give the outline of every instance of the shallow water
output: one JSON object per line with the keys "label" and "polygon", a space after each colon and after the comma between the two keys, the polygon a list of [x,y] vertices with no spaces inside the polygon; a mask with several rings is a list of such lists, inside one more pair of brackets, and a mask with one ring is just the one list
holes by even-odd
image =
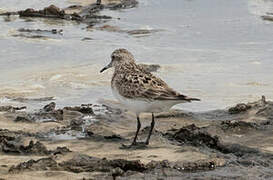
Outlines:
{"label": "shallow water", "polygon": [[[201,0],[187,1],[175,0],[171,2],[166,0],[141,0],[138,8],[119,11],[103,11],[102,14],[110,15],[116,18],[105,24],[117,26],[124,30],[147,29],[161,30],[144,36],[132,36],[125,33],[111,32],[96,30],[89,31],[85,29],[86,25],[72,22],[34,18],[0,17],[0,71],[2,75],[0,79],[0,104],[18,104],[4,97],[35,97],[54,96],[58,105],[62,106],[86,103],[93,103],[102,98],[107,99],[113,99],[110,88],[111,71],[99,75],[99,71],[110,59],[110,54],[114,49],[122,47],[126,48],[134,54],[138,62],[159,64],[163,67],[156,74],[168,82],[173,88],[191,96],[201,98],[202,102],[178,105],[179,108],[195,111],[202,111],[223,108],[239,102],[245,102],[255,100],[263,94],[269,99],[273,98],[273,83],[271,62],[273,55],[273,42],[272,33],[273,23],[264,21],[259,17],[267,12],[273,12],[273,1],[267,0],[219,0],[205,1]],[[72,4],[66,1],[44,1],[32,0],[23,3],[17,0],[0,1],[0,11],[10,11],[24,9],[29,7],[40,8],[53,4],[63,8]],[[49,34],[47,39],[35,39],[15,37],[18,28],[41,29],[63,29],[63,34]],[[37,102],[31,102],[28,106],[37,106]],[[81,41],[86,37],[93,39],[88,41]]]}

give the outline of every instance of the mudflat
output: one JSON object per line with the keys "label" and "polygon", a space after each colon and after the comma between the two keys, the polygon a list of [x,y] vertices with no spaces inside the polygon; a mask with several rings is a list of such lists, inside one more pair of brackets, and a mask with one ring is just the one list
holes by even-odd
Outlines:
{"label": "mudflat", "polygon": [[[156,126],[149,146],[138,147],[130,149],[122,149],[121,144],[130,143],[134,135],[136,121],[134,115],[129,112],[116,108],[117,103],[109,101],[101,105],[83,105],[75,107],[67,107],[60,109],[55,108],[56,104],[53,102],[37,110],[30,112],[23,110],[15,110],[19,107],[7,108],[1,107],[2,111],[0,117],[0,136],[1,156],[0,173],[2,179],[102,179],[177,179],[184,178],[193,179],[197,178],[218,179],[225,179],[272,178],[273,157],[272,134],[273,102],[266,101],[264,97],[260,100],[246,104],[242,103],[227,109],[196,113],[174,110],[156,115]],[[144,140],[149,130],[150,114],[143,114],[141,118],[143,128],[140,133],[139,141]]]}

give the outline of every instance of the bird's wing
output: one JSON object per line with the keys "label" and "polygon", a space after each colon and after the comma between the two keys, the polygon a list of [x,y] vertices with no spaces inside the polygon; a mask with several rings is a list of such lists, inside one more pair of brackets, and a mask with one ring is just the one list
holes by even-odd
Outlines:
{"label": "bird's wing", "polygon": [[115,87],[121,95],[127,98],[134,98],[146,100],[150,101],[155,100],[182,100],[190,102],[190,101],[195,100],[200,100],[196,98],[190,98],[175,91],[167,85],[164,81],[150,73],[144,72],[136,72],[134,73],[120,75],[118,76],[121,76],[116,79],[120,79],[115,82],[116,83]]}

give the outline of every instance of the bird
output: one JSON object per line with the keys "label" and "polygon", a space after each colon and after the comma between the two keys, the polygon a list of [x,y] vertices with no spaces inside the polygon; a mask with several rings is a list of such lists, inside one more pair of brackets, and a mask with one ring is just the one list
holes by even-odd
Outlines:
{"label": "bird", "polygon": [[[123,145],[124,147],[129,148],[136,146],[139,144],[149,145],[150,138],[152,134],[155,123],[154,113],[164,112],[169,110],[173,106],[177,104],[195,101],[200,101],[200,98],[192,98],[182,94],[174,90],[166,84],[163,80],[149,72],[141,66],[136,64],[134,56],[127,49],[121,48],[113,51],[111,55],[111,60],[109,64],[100,70],[100,74],[101,73],[110,68],[114,68],[114,71],[111,82],[111,87],[113,95],[117,98],[117,100],[129,110],[135,113],[137,118],[137,129],[135,133],[134,139],[130,145]],[[141,123],[139,117],[141,113],[152,113],[152,119],[149,132],[145,142],[137,142],[137,138],[139,131],[141,128]]]}

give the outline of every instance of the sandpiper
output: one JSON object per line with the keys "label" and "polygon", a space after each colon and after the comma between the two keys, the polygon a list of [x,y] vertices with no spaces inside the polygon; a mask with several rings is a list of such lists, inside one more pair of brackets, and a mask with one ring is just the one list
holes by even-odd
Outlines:
{"label": "sandpiper", "polygon": [[155,124],[154,117],[154,113],[162,112],[169,110],[173,106],[177,104],[194,101],[200,101],[200,99],[188,97],[174,90],[167,85],[164,81],[159,78],[148,72],[143,68],[135,63],[134,57],[128,50],[124,49],[116,49],[111,55],[111,62],[99,72],[102,72],[109,68],[114,67],[114,73],[112,77],[111,84],[112,91],[114,96],[129,110],[136,113],[137,121],[137,129],[132,143],[127,147],[129,148],[142,143],[137,143],[137,138],[141,125],[140,119],[139,117],[140,113],[147,112],[152,113],[152,120],[148,136],[144,144],[148,145]]}

